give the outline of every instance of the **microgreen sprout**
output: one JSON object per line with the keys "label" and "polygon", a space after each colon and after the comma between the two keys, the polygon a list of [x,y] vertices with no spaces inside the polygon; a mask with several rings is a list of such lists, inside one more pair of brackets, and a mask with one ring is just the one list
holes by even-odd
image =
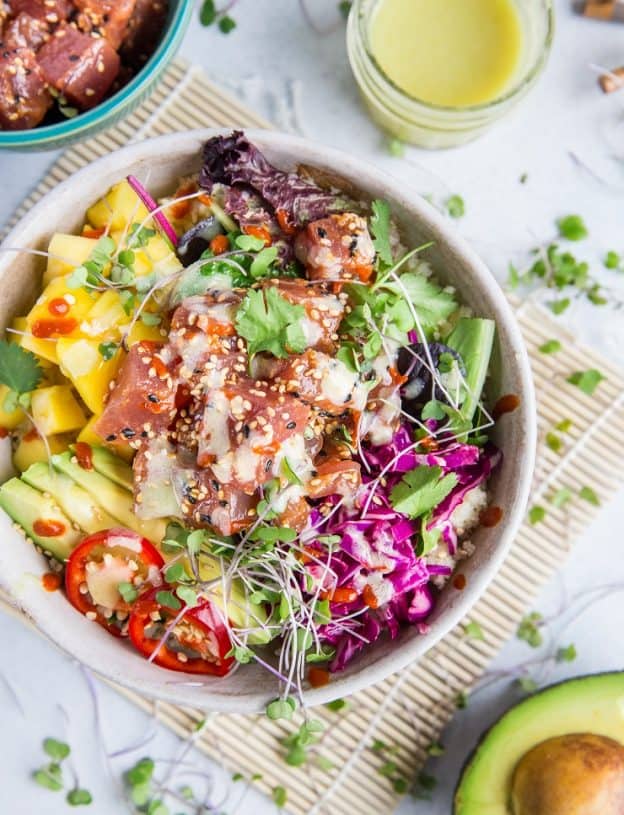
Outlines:
{"label": "microgreen sprout", "polygon": [[532,612],[524,617],[518,626],[516,634],[517,638],[528,643],[533,649],[538,647],[543,643],[543,638],[540,630],[543,620],[542,615],[537,612]]}
{"label": "microgreen sprout", "polygon": [[74,774],[74,785],[67,790],[62,764],[70,757],[71,750],[68,744],[55,738],[46,738],[43,742],[43,750],[51,761],[32,773],[33,780],[40,786],[51,791],[59,792],[66,789],[66,801],[71,806],[88,805],[92,803],[91,793],[78,785],[78,781]]}

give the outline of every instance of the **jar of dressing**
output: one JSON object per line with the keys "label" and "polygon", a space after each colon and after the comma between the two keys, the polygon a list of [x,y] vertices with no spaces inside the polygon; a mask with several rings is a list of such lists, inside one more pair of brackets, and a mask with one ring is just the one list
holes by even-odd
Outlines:
{"label": "jar of dressing", "polygon": [[535,82],[546,62],[552,41],[554,28],[552,0],[354,0],[347,27],[347,46],[351,66],[365,102],[375,122],[402,141],[430,148],[446,148],[464,143],[477,137],[521,99]]}

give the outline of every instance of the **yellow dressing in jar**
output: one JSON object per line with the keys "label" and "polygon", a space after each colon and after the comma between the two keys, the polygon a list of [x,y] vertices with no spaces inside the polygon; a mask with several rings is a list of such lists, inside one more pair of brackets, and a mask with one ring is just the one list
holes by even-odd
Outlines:
{"label": "yellow dressing in jar", "polygon": [[504,94],[511,85],[520,65],[523,42],[522,24],[513,0],[381,0],[371,20],[369,32],[371,53],[388,78],[405,93],[432,105],[461,108],[488,103]]}

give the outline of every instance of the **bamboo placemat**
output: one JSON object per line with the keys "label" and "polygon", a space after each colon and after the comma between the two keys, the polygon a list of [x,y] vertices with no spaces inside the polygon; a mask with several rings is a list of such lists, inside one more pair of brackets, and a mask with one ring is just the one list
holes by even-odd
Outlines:
{"label": "bamboo placemat", "polygon": [[[300,723],[271,722],[265,717],[210,715],[195,743],[202,751],[247,776],[263,773],[257,785],[266,792],[279,784],[288,789],[288,809],[299,815],[380,815],[391,811],[400,797],[389,780],[377,772],[386,758],[369,749],[376,738],[392,746],[397,775],[410,780],[426,758],[426,749],[453,715],[457,694],[475,685],[504,642],[511,636],[541,587],[558,570],[572,542],[591,521],[599,509],[577,497],[582,486],[592,487],[606,502],[624,480],[621,464],[624,453],[624,372],[579,343],[545,311],[530,301],[514,303],[531,357],[539,404],[540,447],[532,503],[547,506],[546,519],[536,527],[526,522],[498,576],[470,616],[485,632],[483,641],[469,640],[460,625],[418,664],[349,699],[349,707],[338,713],[322,709],[313,714],[328,725],[317,752],[334,762],[334,769],[324,770],[313,764],[298,769],[286,766],[280,741]],[[168,71],[155,94],[128,118],[109,131],[65,152],[14,216],[17,220],[41,195],[89,161],[132,141],[169,132],[204,126],[267,127],[271,126],[207,79],[199,69],[177,62]],[[119,691],[183,737],[191,737],[205,713],[145,699],[120,687]],[[565,380],[573,371],[597,368],[606,376],[591,399]],[[545,436],[561,419],[573,420],[562,450],[556,453],[545,444]],[[575,497],[561,510],[547,503],[560,488],[568,488]],[[543,342],[559,338],[563,349],[550,356],[537,352]]]}

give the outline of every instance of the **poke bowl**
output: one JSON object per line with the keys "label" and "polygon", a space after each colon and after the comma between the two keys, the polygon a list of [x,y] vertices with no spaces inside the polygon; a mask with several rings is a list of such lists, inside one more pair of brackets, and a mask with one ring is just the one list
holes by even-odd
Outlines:
{"label": "poke bowl", "polygon": [[257,713],[278,698],[279,710],[321,704],[370,686],[419,659],[466,615],[499,569],[525,511],[533,469],[536,427],[534,395],[527,353],[512,311],[491,273],[437,210],[404,185],[358,160],[292,136],[261,131],[225,134],[206,129],[148,140],[100,159],[54,189],[14,228],[0,249],[0,318],[6,339],[0,343],[0,424],[4,429],[0,524],[0,587],[49,639],[98,674],[146,695],[211,711]]}

